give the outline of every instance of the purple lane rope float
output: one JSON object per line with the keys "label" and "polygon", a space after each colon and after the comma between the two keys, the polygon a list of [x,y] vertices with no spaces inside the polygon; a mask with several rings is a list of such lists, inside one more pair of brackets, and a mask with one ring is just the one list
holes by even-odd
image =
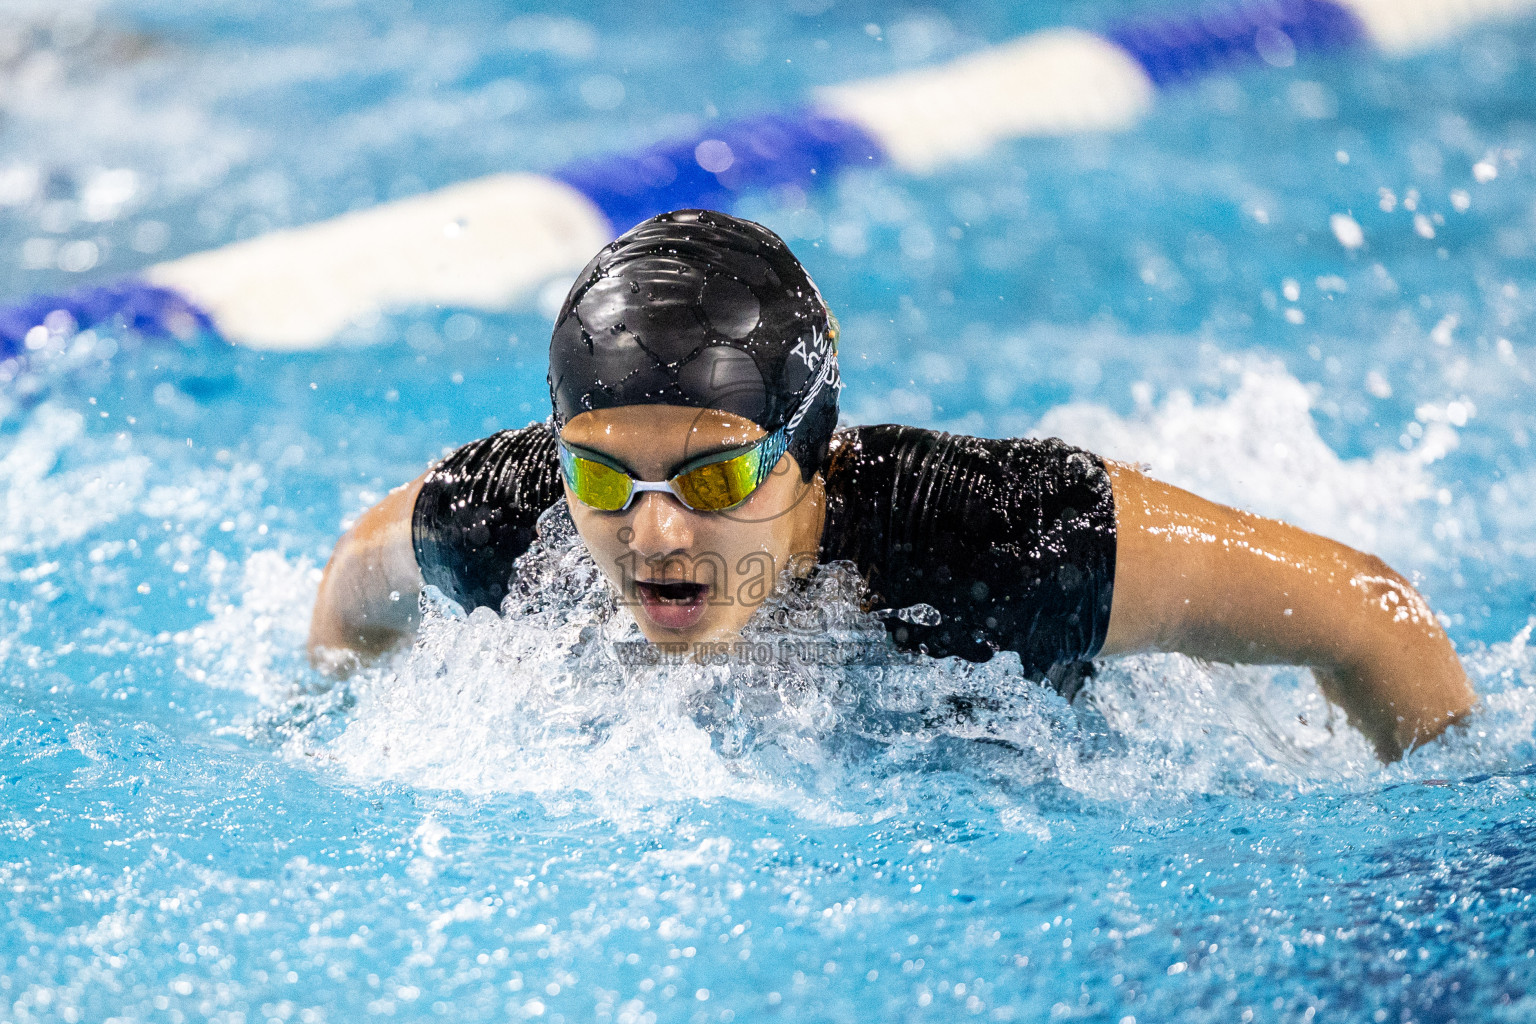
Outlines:
{"label": "purple lane rope float", "polygon": [[119,324],[152,339],[217,336],[239,344],[286,351],[323,347],[348,326],[392,309],[433,304],[492,310],[516,307],[552,279],[570,276],[597,249],[633,224],[663,210],[685,207],[729,209],[741,192],[784,184],[813,185],[849,168],[888,165],[916,175],[978,156],[1004,139],[1121,130],[1134,124],[1151,109],[1159,92],[1246,64],[1290,65],[1301,55],[1367,47],[1397,55],[1435,45],[1476,24],[1536,11],[1536,0],[1242,0],[1182,14],[1133,20],[1097,33],[1069,28],[1037,32],[931,68],[822,88],[801,108],[717,123],[700,136],[584,161],[547,174],[499,174],[155,265],[137,279],[29,299],[0,309],[0,367],[41,346],[57,320],[79,329]]}

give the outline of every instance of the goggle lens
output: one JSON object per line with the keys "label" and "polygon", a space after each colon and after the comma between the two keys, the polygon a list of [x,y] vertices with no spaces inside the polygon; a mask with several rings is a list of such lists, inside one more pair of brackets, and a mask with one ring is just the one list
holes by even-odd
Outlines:
{"label": "goggle lens", "polygon": [[740,504],[748,498],[759,485],[764,474],[760,477],[761,449],[755,449],[730,459],[705,465],[679,475],[672,481],[674,490],[689,508],[701,511],[723,511]]}
{"label": "goggle lens", "polygon": [[632,479],[627,475],[605,464],[573,454],[563,444],[558,446],[564,475],[572,491],[581,502],[601,511],[619,511],[628,505],[633,488]]}
{"label": "goggle lens", "polygon": [[[786,432],[781,430],[765,438],[753,448],[738,455],[705,464],[683,472],[667,482],[667,487],[690,509],[703,512],[726,511],[746,501],[768,476],[787,448]],[[558,446],[562,468],[572,492],[583,503],[601,511],[618,511],[627,507],[635,491],[635,482],[629,475],[608,465],[573,453],[563,443]]]}

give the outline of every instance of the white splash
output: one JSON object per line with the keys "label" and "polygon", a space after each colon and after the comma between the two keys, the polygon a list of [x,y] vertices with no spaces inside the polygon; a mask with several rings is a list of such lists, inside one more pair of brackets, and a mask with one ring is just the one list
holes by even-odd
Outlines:
{"label": "white splash", "polygon": [[1096,404],[1071,404],[1049,411],[1032,432],[1039,436],[1056,436],[1112,459],[1146,466],[1152,476],[1217,501],[1278,518],[1371,552],[1409,561],[1431,561],[1436,554],[1424,531],[1420,506],[1433,498],[1439,488],[1429,468],[1458,445],[1458,433],[1448,422],[1430,421],[1412,450],[1381,450],[1368,459],[1341,459],[1321,438],[1311,414],[1312,401],[1307,388],[1276,363],[1251,360],[1233,366],[1240,371],[1240,384],[1224,401],[1199,405],[1186,392],[1173,392],[1162,404],[1123,418]]}
{"label": "white splash", "polygon": [[[467,616],[446,601],[429,602],[416,646],[393,664],[362,676],[352,689],[358,703],[341,734],[317,749],[303,736],[293,749],[329,760],[355,779],[399,779],[424,788],[477,792],[522,792],[539,796],[552,811],[569,811],[579,793],[591,797],[605,815],[625,822],[679,797],[707,800],[726,797],[815,809],[793,791],[792,772],[755,772],[718,750],[723,732],[709,727],[711,705],[730,685],[729,669],[694,665],[631,666],[623,662],[624,645],[642,640],[627,612],[620,611],[586,551],[569,531],[548,547],[536,548],[525,563],[529,572],[511,615],[502,618],[482,608]],[[817,703],[827,694],[808,686],[802,703],[775,693],[784,724],[773,723],[773,708],[753,707],[768,727],[794,732],[827,717]],[[809,743],[799,753],[813,759],[826,756]]]}
{"label": "white splash", "polygon": [[[5,555],[42,553],[75,541],[131,511],[143,491],[151,464],[145,456],[133,451],[126,438],[113,442],[85,438],[85,418],[79,413],[43,403],[29,417],[0,462],[0,573]],[[61,468],[67,454],[79,454],[78,465]]]}
{"label": "white splash", "polygon": [[[303,662],[310,612],[314,604],[321,572],[305,558],[290,561],[275,551],[258,551],[247,558],[237,596],[231,600],[214,596],[211,603],[212,618],[174,636],[182,652],[177,659],[177,668],[196,681],[217,687],[241,690],[269,702],[291,697],[296,679],[303,676]],[[215,551],[209,554],[206,570],[210,576],[221,574],[223,557]]]}

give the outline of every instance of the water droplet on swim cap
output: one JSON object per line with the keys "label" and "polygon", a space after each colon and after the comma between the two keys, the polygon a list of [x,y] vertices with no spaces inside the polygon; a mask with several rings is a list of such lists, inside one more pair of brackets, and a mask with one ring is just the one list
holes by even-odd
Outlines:
{"label": "water droplet on swim cap", "polygon": [[807,477],[821,467],[836,419],[837,393],[841,386],[837,371],[834,321],[804,268],[775,233],[755,223],[712,211],[684,210],[652,217],[604,248],[580,274],[564,302],[551,337],[549,380],[556,421],[561,424],[585,411],[641,404],[663,404],[718,409],[745,417],[769,431],[797,422],[790,449]]}

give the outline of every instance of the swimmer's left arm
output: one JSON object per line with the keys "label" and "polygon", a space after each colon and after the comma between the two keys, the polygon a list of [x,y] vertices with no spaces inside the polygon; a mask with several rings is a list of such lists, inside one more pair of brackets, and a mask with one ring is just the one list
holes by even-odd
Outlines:
{"label": "swimmer's left arm", "polygon": [[1292,664],[1312,667],[1324,692],[1390,761],[1431,738],[1468,713],[1476,699],[1453,648],[1425,601],[1405,580],[1377,558],[1283,523],[1222,506],[1117,464],[1110,464],[1118,533],[1115,582],[1108,633],[1101,656],[1164,650],[1227,663]]}

